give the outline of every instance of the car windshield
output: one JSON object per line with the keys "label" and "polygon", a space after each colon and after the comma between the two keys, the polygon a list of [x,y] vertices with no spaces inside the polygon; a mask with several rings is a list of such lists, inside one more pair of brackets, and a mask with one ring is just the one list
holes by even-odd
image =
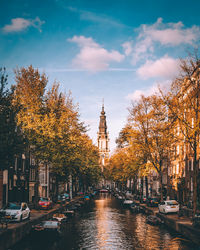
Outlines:
{"label": "car windshield", "polygon": [[166,205],[171,205],[169,206],[173,205],[177,205],[179,204],[175,201],[170,201],[166,203],[168,204]]}
{"label": "car windshield", "polygon": [[17,210],[21,209],[21,205],[13,203],[9,203],[5,208],[6,209]]}
{"label": "car windshield", "polygon": [[40,198],[40,201],[44,201],[44,202],[48,201],[48,198]]}

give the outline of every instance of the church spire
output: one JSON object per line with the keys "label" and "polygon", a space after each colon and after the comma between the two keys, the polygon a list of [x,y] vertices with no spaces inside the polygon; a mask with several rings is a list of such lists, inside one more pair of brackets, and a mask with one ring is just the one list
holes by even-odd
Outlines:
{"label": "church spire", "polygon": [[106,117],[104,109],[104,102],[103,100],[102,106],[102,110],[101,110],[99,126],[98,137],[98,145],[101,161],[102,165],[104,165],[104,160],[109,157],[109,148],[108,144],[109,140],[107,129]]}
{"label": "church spire", "polygon": [[107,134],[107,130],[106,117],[104,109],[104,104],[102,104],[102,109],[100,117],[99,128],[99,133],[102,133],[106,135]]}

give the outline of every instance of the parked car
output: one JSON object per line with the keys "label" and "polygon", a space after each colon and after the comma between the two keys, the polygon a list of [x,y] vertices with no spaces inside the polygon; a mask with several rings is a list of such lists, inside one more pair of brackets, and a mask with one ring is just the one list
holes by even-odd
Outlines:
{"label": "parked car", "polygon": [[68,193],[64,193],[63,195],[65,198],[65,200],[69,201],[70,199],[70,197]]}
{"label": "parked car", "polygon": [[65,203],[65,196],[63,195],[58,195],[57,202],[57,203],[61,203],[59,204],[64,203]]}
{"label": "parked car", "polygon": [[84,195],[84,192],[80,191],[78,193],[77,191],[77,196],[81,196]]}
{"label": "parked car", "polygon": [[10,202],[1,210],[0,211],[5,213],[5,218],[11,221],[16,221],[21,222],[22,220],[29,219],[30,217],[30,209],[28,207],[27,203],[23,202],[19,203],[14,203]]}
{"label": "parked car", "polygon": [[149,198],[146,203],[147,203],[147,206],[152,207],[157,207],[160,201],[160,199],[156,197],[152,197],[154,198]]}
{"label": "parked car", "polygon": [[38,208],[41,209],[49,209],[53,207],[53,203],[51,199],[50,201],[50,198],[42,197],[39,199],[38,206]]}
{"label": "parked car", "polygon": [[173,213],[171,212],[175,213],[179,212],[179,205],[177,201],[175,200],[169,200],[161,202],[158,206],[159,210],[159,212],[167,214],[168,213]]}
{"label": "parked car", "polygon": [[140,200],[140,203],[146,203],[147,199],[146,196],[142,196]]}

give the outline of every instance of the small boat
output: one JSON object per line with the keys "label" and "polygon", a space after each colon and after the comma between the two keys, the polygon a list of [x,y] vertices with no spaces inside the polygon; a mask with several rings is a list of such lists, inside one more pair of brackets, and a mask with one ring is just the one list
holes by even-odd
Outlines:
{"label": "small boat", "polygon": [[67,217],[71,217],[75,215],[75,214],[74,210],[70,210],[68,209],[63,212]]}
{"label": "small boat", "polygon": [[108,193],[109,192],[108,189],[100,189],[99,192],[102,193]]}
{"label": "small boat", "polygon": [[120,200],[123,200],[124,198],[124,197],[119,195],[116,197]]}
{"label": "small boat", "polygon": [[83,205],[81,204],[79,202],[74,204],[77,208],[79,208]]}
{"label": "small boat", "polygon": [[55,220],[60,221],[58,222],[63,222],[67,221],[67,216],[65,214],[61,213],[57,213],[55,214],[54,214],[52,218]]}
{"label": "small boat", "polygon": [[126,199],[123,201],[123,205],[126,206],[130,206],[134,203],[133,200]]}
{"label": "small boat", "polygon": [[89,201],[90,199],[89,195],[85,195],[84,198],[85,201]]}
{"label": "small boat", "polygon": [[133,202],[130,206],[130,210],[135,213],[139,213],[140,211],[140,206],[138,204],[134,203]]}
{"label": "small boat", "polygon": [[67,208],[70,210],[76,211],[78,209],[75,205],[71,205]]}
{"label": "small boat", "polygon": [[149,215],[148,217],[147,215],[146,222],[152,225],[159,225],[163,223],[161,219],[158,217],[153,215]]}
{"label": "small boat", "polygon": [[37,233],[38,236],[38,233],[43,235],[45,235],[49,237],[49,235],[52,237],[56,237],[60,235],[61,233],[61,225],[59,221],[49,220],[47,221],[43,221],[40,223],[32,226],[32,229],[33,233]]}
{"label": "small boat", "polygon": [[80,205],[84,205],[85,204],[84,201],[79,200],[78,202]]}

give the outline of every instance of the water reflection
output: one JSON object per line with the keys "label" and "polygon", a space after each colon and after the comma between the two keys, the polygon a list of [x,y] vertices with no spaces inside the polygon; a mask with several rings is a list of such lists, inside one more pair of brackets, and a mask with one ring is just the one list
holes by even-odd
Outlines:
{"label": "water reflection", "polygon": [[139,214],[132,214],[128,209],[124,209],[120,206],[119,202],[106,193],[98,197],[88,209],[77,216],[67,224],[63,237],[47,246],[41,245],[41,242],[34,242],[34,244],[30,244],[30,238],[29,238],[16,246],[13,250],[25,249],[30,250],[48,249],[53,250],[73,250],[81,249],[102,250],[109,250],[140,249],[169,249],[173,250],[180,249],[186,250],[193,249],[199,249],[190,242],[171,232],[163,227],[157,227],[146,224],[146,219],[145,215]]}

